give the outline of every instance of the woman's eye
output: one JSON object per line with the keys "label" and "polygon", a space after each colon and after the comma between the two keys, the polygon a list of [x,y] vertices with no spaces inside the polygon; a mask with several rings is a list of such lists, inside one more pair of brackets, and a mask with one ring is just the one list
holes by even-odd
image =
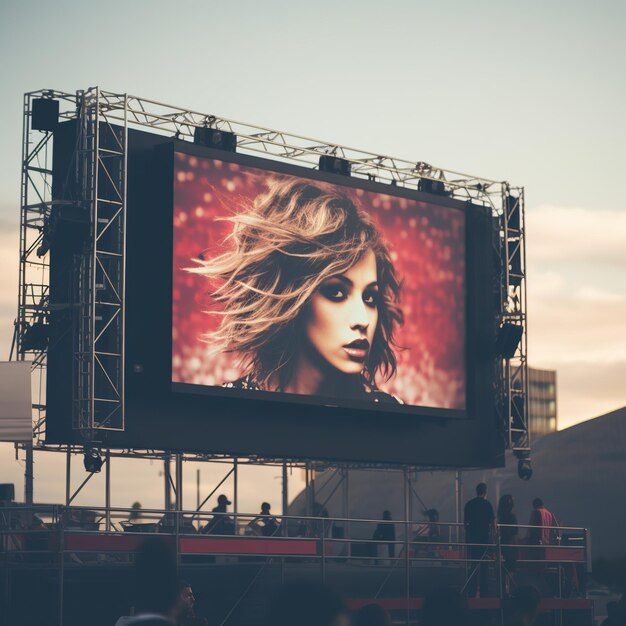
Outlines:
{"label": "woman's eye", "polygon": [[333,285],[325,285],[320,288],[320,292],[328,299],[332,301],[337,302],[344,300],[346,296],[346,294],[343,288],[339,286]]}
{"label": "woman's eye", "polygon": [[363,301],[366,305],[370,307],[374,307],[378,306],[378,292],[366,292],[363,296]]}

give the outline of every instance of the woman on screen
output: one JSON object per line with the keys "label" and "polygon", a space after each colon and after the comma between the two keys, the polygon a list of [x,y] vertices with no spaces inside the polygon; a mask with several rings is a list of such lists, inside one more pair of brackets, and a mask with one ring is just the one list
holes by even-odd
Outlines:
{"label": "woman on screen", "polygon": [[398,305],[400,286],[387,249],[370,219],[349,197],[330,185],[302,179],[290,178],[269,181],[267,193],[257,197],[252,207],[228,219],[235,225],[230,240],[231,250],[212,259],[202,259],[192,271],[205,275],[212,283],[212,298],[223,306],[216,314],[222,316],[218,329],[206,339],[224,350],[242,355],[245,377],[225,383],[225,387],[352,399],[366,399],[376,402],[400,402],[396,398],[379,390],[375,382],[378,375],[388,379],[395,374],[394,331],[402,321],[402,313]]}

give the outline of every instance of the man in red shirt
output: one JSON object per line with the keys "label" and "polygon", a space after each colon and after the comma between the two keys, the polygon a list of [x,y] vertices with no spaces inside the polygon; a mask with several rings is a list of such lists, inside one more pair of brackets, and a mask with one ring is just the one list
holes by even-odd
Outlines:
{"label": "man in red shirt", "polygon": [[558,526],[558,522],[553,513],[548,510],[540,498],[533,499],[533,510],[530,517],[529,526],[534,527],[529,529],[528,538],[530,544],[537,545],[544,545],[557,544],[559,541]]}

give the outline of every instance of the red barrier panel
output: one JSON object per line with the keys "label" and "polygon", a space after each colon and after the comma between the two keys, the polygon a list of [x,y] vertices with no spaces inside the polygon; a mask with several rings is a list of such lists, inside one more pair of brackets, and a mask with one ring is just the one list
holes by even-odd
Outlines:
{"label": "red barrier panel", "polygon": [[[64,550],[79,551],[104,552],[135,552],[145,539],[147,535],[117,534],[104,534],[102,533],[94,534],[66,532],[64,535]],[[52,549],[58,549],[59,543],[59,537],[58,533],[52,533],[50,539],[50,544]]]}
{"label": "red barrier panel", "polygon": [[[315,556],[319,553],[317,547],[318,541],[313,539],[266,538],[248,537],[221,537],[199,536],[197,537],[182,537],[179,542],[180,552],[184,554],[239,554],[305,556]],[[327,548],[332,547],[327,544]]]}

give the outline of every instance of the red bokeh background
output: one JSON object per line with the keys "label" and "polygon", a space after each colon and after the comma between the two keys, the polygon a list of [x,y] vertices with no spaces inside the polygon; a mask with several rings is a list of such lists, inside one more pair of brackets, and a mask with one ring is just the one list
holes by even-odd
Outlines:
{"label": "red bokeh background", "polygon": [[[465,216],[461,210],[384,194],[343,187],[342,191],[350,195],[371,215],[389,248],[398,274],[403,281],[401,303],[406,322],[397,334],[398,344],[405,348],[397,353],[398,369],[396,376],[387,382],[379,381],[380,388],[401,398],[406,404],[429,407],[463,409],[465,404]],[[229,222],[215,220],[244,210],[264,188],[264,180],[277,174],[228,162],[175,153],[174,192],[172,382],[206,385],[218,385],[238,378],[244,374],[237,366],[237,355],[217,353],[202,337],[219,323],[217,317],[206,313],[216,307],[207,295],[208,283],[204,277],[186,271],[202,251],[210,258],[221,251],[232,226]]]}

